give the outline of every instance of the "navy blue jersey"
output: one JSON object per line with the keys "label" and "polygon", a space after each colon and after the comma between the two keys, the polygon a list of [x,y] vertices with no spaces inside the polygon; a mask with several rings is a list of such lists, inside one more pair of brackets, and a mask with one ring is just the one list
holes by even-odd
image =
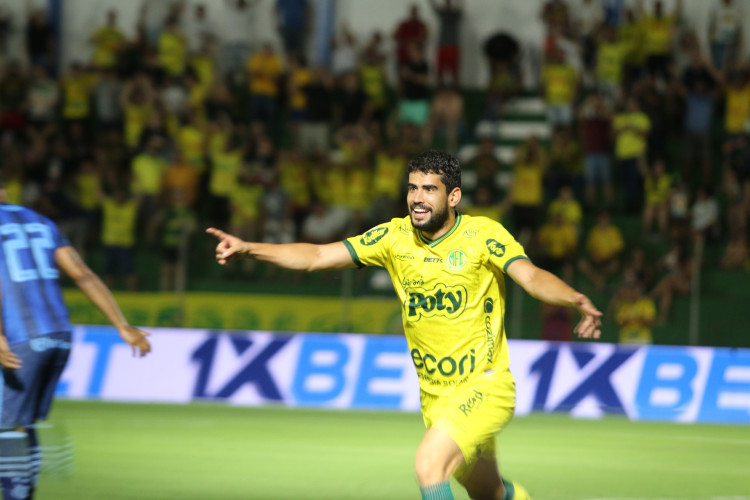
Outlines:
{"label": "navy blue jersey", "polygon": [[59,271],[55,265],[54,253],[57,248],[70,245],[52,221],[28,208],[0,202],[0,282],[3,332],[10,345],[55,332],[71,331],[71,326],[59,284]]}

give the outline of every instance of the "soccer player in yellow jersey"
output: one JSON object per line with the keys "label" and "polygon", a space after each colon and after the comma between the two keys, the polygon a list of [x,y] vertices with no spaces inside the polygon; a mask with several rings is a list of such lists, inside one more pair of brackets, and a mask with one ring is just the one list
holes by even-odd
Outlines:
{"label": "soccer player in yellow jersey", "polygon": [[526,256],[522,247],[501,224],[483,217],[471,217],[457,213],[456,208],[461,198],[461,169],[457,158],[444,152],[426,151],[415,156],[408,164],[408,216],[381,224],[358,236],[330,244],[267,244],[246,242],[215,228],[206,231],[218,238],[215,258],[222,265],[237,257],[247,257],[269,262],[288,269],[310,271],[368,266],[384,266],[389,272],[402,305],[403,322],[407,340],[420,383],[422,412],[427,430],[416,454],[415,468],[423,500],[452,499],[449,480],[452,475],[464,486],[471,498],[528,499],[529,495],[520,485],[501,478],[495,454],[495,437],[512,419],[515,403],[515,386],[510,370],[504,323],[505,295],[504,273],[508,275],[533,296],[545,302],[577,308],[583,316],[575,331],[581,338],[599,337],[601,314],[588,298],[571,288],[555,276],[533,265]]}

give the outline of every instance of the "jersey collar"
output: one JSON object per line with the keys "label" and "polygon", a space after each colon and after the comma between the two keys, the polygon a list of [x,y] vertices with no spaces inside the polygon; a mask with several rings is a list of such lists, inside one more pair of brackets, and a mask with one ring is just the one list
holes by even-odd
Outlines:
{"label": "jersey collar", "polygon": [[417,232],[419,239],[430,247],[435,247],[455,232],[459,225],[461,220],[462,216],[461,214],[457,213],[454,223],[448,231],[444,234],[435,240],[431,240],[425,237],[420,229],[417,230]]}

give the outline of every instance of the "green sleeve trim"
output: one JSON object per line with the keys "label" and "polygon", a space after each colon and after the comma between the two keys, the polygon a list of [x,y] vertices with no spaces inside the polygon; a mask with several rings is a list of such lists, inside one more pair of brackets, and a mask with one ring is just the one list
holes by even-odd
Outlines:
{"label": "green sleeve trim", "polygon": [[505,273],[506,272],[509,265],[513,262],[520,259],[530,260],[527,256],[523,255],[518,255],[508,260],[505,264],[503,268],[503,272]]}
{"label": "green sleeve trim", "polygon": [[346,247],[353,261],[357,266],[358,268],[362,268],[365,267],[359,259],[359,258],[355,250],[351,244],[348,240],[343,240],[343,243]]}

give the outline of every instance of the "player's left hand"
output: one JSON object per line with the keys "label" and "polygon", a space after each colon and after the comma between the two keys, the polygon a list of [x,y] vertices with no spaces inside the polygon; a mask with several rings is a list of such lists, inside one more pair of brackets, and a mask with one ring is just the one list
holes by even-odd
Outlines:
{"label": "player's left hand", "polygon": [[578,294],[575,299],[575,304],[582,317],[574,330],[579,338],[593,338],[598,339],[601,334],[601,320],[602,314],[584,294]]}
{"label": "player's left hand", "polygon": [[5,369],[20,369],[22,365],[20,358],[10,349],[7,339],[4,335],[0,334],[0,365]]}
{"label": "player's left hand", "polygon": [[146,337],[150,335],[149,333],[129,325],[124,327],[118,328],[118,332],[123,340],[125,340],[132,348],[133,356],[143,357],[151,351],[151,345]]}

